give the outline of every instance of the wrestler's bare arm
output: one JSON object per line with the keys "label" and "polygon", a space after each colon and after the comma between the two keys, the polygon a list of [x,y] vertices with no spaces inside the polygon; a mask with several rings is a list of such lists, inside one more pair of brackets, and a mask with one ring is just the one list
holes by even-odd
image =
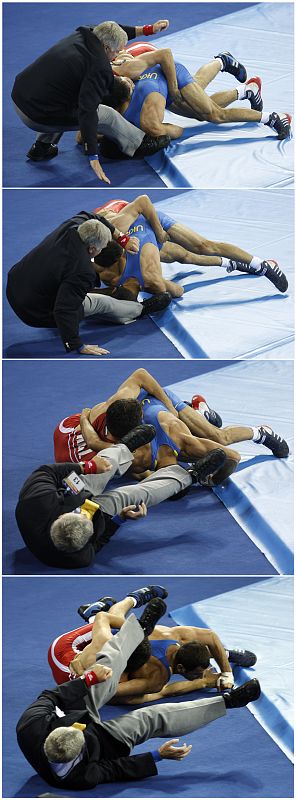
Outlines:
{"label": "wrestler's bare arm", "polygon": [[133,80],[136,80],[146,69],[151,68],[159,63],[164,73],[168,84],[169,94],[174,98],[178,92],[178,87],[174,59],[171,50],[168,48],[163,48],[158,50],[140,55],[119,65],[115,64],[116,73],[124,77],[129,77]]}
{"label": "wrestler's bare arm", "polygon": [[142,703],[152,703],[153,701],[165,699],[174,696],[179,696],[206,688],[216,688],[219,675],[218,673],[213,673],[209,670],[205,670],[203,678],[199,678],[191,681],[179,681],[166,684],[160,691],[146,693],[140,697],[134,698],[130,697],[125,699],[124,703],[131,705]]}
{"label": "wrestler's bare arm", "polygon": [[207,646],[209,649],[211,655],[215,660],[222,672],[231,672],[231,667],[227,658],[225,649],[218,635],[213,631],[208,629],[192,627],[188,636],[187,641],[195,640]]}
{"label": "wrestler's bare arm", "polygon": [[80,427],[81,433],[86,444],[91,450],[98,452],[111,446],[109,442],[102,441],[89,421],[90,409],[84,409],[80,416]]}

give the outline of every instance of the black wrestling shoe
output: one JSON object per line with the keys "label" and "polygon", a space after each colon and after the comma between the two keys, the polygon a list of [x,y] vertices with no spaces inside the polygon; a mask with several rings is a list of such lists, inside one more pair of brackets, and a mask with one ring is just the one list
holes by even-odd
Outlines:
{"label": "black wrestling shoe", "polygon": [[139,623],[143,629],[145,636],[149,636],[153,631],[155,626],[160,618],[166,613],[167,607],[164,601],[160,598],[155,598],[149,601],[143,613],[139,619]]}
{"label": "black wrestling shoe", "polygon": [[256,655],[250,651],[241,649],[234,648],[228,651],[228,659],[231,663],[241,667],[249,668],[255,665],[257,661]]}
{"label": "black wrestling shoe", "polygon": [[146,133],[139,147],[138,147],[133,156],[129,156],[121,151],[117,144],[104,136],[100,144],[100,154],[106,158],[115,160],[144,158],[146,156],[151,156],[162,149],[169,146],[171,140],[169,136],[152,137]]}
{"label": "black wrestling shoe", "polygon": [[215,58],[220,58],[223,64],[223,68],[222,72],[227,72],[233,75],[240,83],[245,83],[247,79],[247,72],[244,66],[234,58],[230,52],[226,51],[226,52],[218,54]]}
{"label": "black wrestling shoe", "polygon": [[154,314],[163,311],[168,307],[171,302],[172,298],[169,292],[163,292],[157,295],[154,295],[142,301],[143,310],[140,316],[144,317],[150,314]]}
{"label": "black wrestling shoe", "polygon": [[260,697],[261,689],[259,681],[255,678],[238,687],[229,691],[223,692],[223,698],[227,709],[228,708],[239,708],[247,705],[248,703],[256,701]]}
{"label": "black wrestling shoe", "polygon": [[259,427],[260,439],[255,442],[257,444],[261,444],[265,446],[272,451],[273,455],[279,458],[287,458],[289,454],[289,448],[287,442],[281,437],[277,434],[268,426],[263,425]]}
{"label": "black wrestling shoe", "polygon": [[218,470],[222,468],[226,460],[226,455],[224,451],[218,448],[211,451],[196,461],[188,471],[191,474],[193,483],[199,483],[207,486],[212,485],[208,483],[209,476],[214,475]]}
{"label": "black wrestling shoe", "polygon": [[267,260],[262,262],[260,272],[257,274],[263,275],[274,284],[274,285],[281,293],[285,293],[288,288],[288,281],[284,273],[280,269],[276,261],[272,260]]}
{"label": "black wrestling shoe", "polygon": [[146,133],[141,144],[135,152],[133,158],[142,158],[146,156],[151,156],[160,150],[168,147],[171,141],[170,136],[164,135],[157,137],[153,137]]}
{"label": "black wrestling shoe", "polygon": [[288,113],[283,113],[279,114],[275,112],[270,114],[268,122],[264,124],[270,127],[276,131],[278,135],[278,139],[282,140],[287,138],[290,136],[291,128],[291,117]]}
{"label": "black wrestling shoe", "polygon": [[50,160],[58,155],[58,146],[50,143],[45,143],[37,140],[32,146],[26,155],[27,158],[31,160],[36,162]]}
{"label": "black wrestling shoe", "polygon": [[148,585],[147,587],[141,588],[137,590],[127,593],[127,596],[135,599],[137,608],[142,606],[148,603],[151,599],[156,598],[160,598],[164,599],[168,596],[168,592],[164,587],[157,585]]}
{"label": "black wrestling shoe", "polygon": [[81,605],[78,609],[78,613],[84,621],[88,623],[90,617],[94,616],[98,613],[103,611],[107,613],[110,609],[116,602],[114,598],[106,596],[101,598],[93,603]]}
{"label": "black wrestling shoe", "polygon": [[151,424],[143,424],[138,426],[137,426],[126,434],[121,439],[121,444],[126,445],[128,449],[132,452],[140,447],[149,443],[153,440],[156,435],[156,431],[155,427]]}

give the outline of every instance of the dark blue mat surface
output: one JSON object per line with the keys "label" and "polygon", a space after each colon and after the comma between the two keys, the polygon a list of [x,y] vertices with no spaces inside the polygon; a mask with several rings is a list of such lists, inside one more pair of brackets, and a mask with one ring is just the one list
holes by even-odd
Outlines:
{"label": "dark blue mat surface", "polygon": [[[118,598],[142,584],[138,578],[125,578],[80,579],[78,588],[76,579],[70,577],[51,580],[23,578],[17,581],[11,578],[4,580],[4,601],[6,612],[4,618],[4,637],[5,647],[3,668],[5,695],[3,718],[5,734],[3,742],[4,758],[4,797],[35,797],[46,791],[57,792],[36,776],[18,749],[15,738],[15,724],[22,711],[37,695],[41,689],[53,685],[47,663],[47,647],[54,637],[76,625],[78,620],[76,609],[80,603],[104,594],[113,594]],[[104,785],[81,796],[99,797],[228,797],[293,797],[293,768],[287,758],[246,709],[234,710],[208,727],[188,737],[187,741],[193,744],[193,753],[182,762],[163,761],[159,766],[159,776],[140,782]],[[253,578],[210,578],[188,579],[169,578],[162,581],[169,591],[168,611],[186,603],[192,603],[252,583]],[[126,707],[108,707],[101,712],[104,720],[126,712]],[[147,743],[135,751],[148,750]],[[154,582],[151,578],[146,577],[145,582]],[[70,796],[66,790],[61,796]],[[154,744],[158,747],[161,742],[157,740]],[[166,616],[163,622],[170,623]]]}
{"label": "dark blue mat surface", "polygon": [[[115,195],[113,190],[53,190],[49,192],[40,192],[36,189],[25,192],[18,190],[11,190],[4,192],[4,265],[3,269],[4,291],[4,355],[8,358],[64,358],[68,360],[78,358],[78,353],[66,354],[56,329],[31,328],[20,321],[6,301],[5,292],[7,272],[24,254],[28,252],[62,221],[81,210],[90,210],[116,198],[131,201],[141,192],[136,190],[123,191],[118,189]],[[153,353],[159,358],[182,358],[181,354],[149,317],[126,326],[109,324],[101,325],[90,322],[82,322],[81,329],[85,343],[96,343],[110,351],[110,357],[121,358],[150,357]],[[151,201],[155,203],[164,197],[175,196],[179,191],[167,189],[150,191]],[[19,220],[19,237],[14,236],[15,215]]]}
{"label": "dark blue mat surface", "polygon": [[[97,187],[99,182],[86,162],[80,148],[75,145],[75,133],[65,134],[59,146],[60,154],[54,161],[40,165],[27,161],[25,155],[34,140],[34,133],[23,126],[12,108],[10,94],[15,76],[19,72],[58,40],[66,36],[80,25],[92,25],[108,19],[111,13],[109,4],[75,3],[52,3],[21,3],[21,9],[18,3],[4,4],[4,94],[3,107],[4,129],[4,186],[38,187],[83,186]],[[137,4],[127,3],[123,6],[119,3],[112,3],[112,17],[123,24],[131,25],[155,22],[160,17],[170,19],[169,34],[191,26],[228,13],[233,9],[232,3],[201,3],[193,7],[190,3],[176,3],[173,7],[168,3]],[[160,187],[165,185],[153,169],[144,161],[134,161],[106,162],[106,172],[111,181],[112,186]],[[240,8],[248,7],[255,4],[241,3]],[[165,47],[165,35],[163,41]]]}
{"label": "dark blue mat surface", "polygon": [[[51,574],[56,572],[35,559],[23,545],[14,517],[14,510],[19,490],[24,480],[39,464],[53,460],[52,436],[55,425],[64,417],[109,396],[116,388],[137,366],[137,362],[92,362],[88,360],[78,364],[72,360],[66,367],[64,361],[46,362],[4,362],[4,384],[5,388],[4,409],[4,471],[4,574]],[[159,571],[165,574],[217,574],[275,574],[274,569],[260,551],[249,539],[213,493],[200,487],[193,487],[185,498],[173,503],[168,501],[150,510],[147,519],[126,525],[100,553],[96,562],[88,571],[92,574],[145,574],[149,571]],[[145,366],[163,386],[204,374],[231,362],[141,362],[141,366]],[[203,380],[197,377],[196,390],[202,393]]]}

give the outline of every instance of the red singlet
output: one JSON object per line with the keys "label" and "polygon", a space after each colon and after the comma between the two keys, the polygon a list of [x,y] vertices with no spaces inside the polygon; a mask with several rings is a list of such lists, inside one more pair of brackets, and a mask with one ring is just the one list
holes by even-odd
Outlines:
{"label": "red singlet", "polygon": [[69,681],[71,676],[75,677],[75,673],[70,673],[69,665],[77,653],[81,652],[87,644],[89,644],[92,638],[92,624],[87,624],[67,633],[63,634],[55,639],[50,646],[48,652],[48,662],[52,672],[55,683],[60,684]]}
{"label": "red singlet", "polygon": [[[67,462],[71,461],[76,463],[82,461],[88,461],[95,457],[98,453],[88,448],[80,431],[74,431],[80,422],[80,413],[69,416],[62,420],[57,426],[54,432],[54,449],[55,461],[59,463]],[[102,412],[91,424],[102,441],[114,443],[108,438],[106,424],[106,413]]]}

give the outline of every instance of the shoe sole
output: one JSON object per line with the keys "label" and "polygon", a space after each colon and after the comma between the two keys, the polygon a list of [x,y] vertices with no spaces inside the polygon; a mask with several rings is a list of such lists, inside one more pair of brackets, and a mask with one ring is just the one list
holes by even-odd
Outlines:
{"label": "shoe sole", "polygon": [[205,481],[209,475],[214,475],[224,464],[226,460],[226,456],[223,450],[215,449],[209,454],[201,459],[200,462],[205,461],[204,465],[198,461],[196,469],[198,481]]}

